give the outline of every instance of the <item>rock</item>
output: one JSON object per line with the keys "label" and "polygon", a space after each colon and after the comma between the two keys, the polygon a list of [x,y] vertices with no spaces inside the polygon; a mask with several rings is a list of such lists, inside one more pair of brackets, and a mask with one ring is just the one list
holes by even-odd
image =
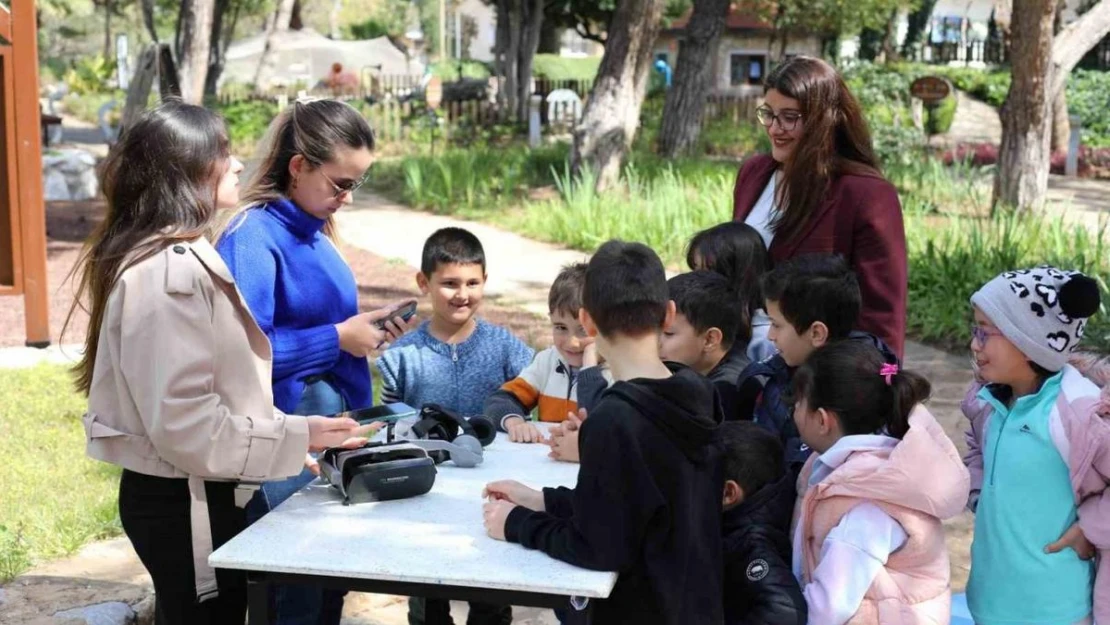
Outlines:
{"label": "rock", "polygon": [[58,151],[63,153],[63,157],[57,167],[61,171],[66,174],[79,174],[96,166],[96,159],[92,154],[79,149],[67,149]]}
{"label": "rock", "polygon": [[0,606],[2,606],[5,602],[5,593],[4,589],[0,588]]}
{"label": "rock", "polygon": [[132,606],[136,616],[136,625],[154,625],[155,619],[155,596],[152,592],[140,602]]}
{"label": "rock", "polygon": [[54,615],[55,619],[63,622],[70,621],[76,623],[82,623],[86,625],[134,625],[136,621],[136,613],[128,604],[121,602],[108,602],[59,612]]}
{"label": "rock", "polygon": [[47,169],[44,173],[44,199],[47,201],[67,201],[71,199],[69,186],[65,175],[54,169]]}
{"label": "rock", "polygon": [[95,169],[90,168],[67,178],[69,185],[71,197],[74,201],[83,201],[97,198],[99,190],[99,185]]}

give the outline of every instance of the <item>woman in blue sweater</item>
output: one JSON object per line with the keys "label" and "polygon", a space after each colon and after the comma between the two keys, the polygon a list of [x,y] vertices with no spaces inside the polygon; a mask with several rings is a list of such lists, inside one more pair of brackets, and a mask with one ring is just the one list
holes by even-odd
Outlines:
{"label": "woman in blue sweater", "polygon": [[[399,319],[385,320],[385,331],[373,323],[387,318],[389,308],[361,314],[358,309],[358,289],[354,275],[335,245],[334,213],[350,202],[372,162],[373,134],[365,119],[349,105],[333,100],[297,101],[274,120],[269,131],[269,148],[243,195],[243,209],[229,219],[216,244],[256,320],[271,342],[273,353],[273,389],[275,406],[287,414],[324,415],[372,406],[371,376],[366,356],[383,348],[410,328]],[[342,594],[309,587],[284,586],[276,591],[276,611],[278,625],[338,624],[342,608]],[[247,507],[248,521],[256,520],[311,481],[314,474],[307,468],[300,476],[265,484]]]}

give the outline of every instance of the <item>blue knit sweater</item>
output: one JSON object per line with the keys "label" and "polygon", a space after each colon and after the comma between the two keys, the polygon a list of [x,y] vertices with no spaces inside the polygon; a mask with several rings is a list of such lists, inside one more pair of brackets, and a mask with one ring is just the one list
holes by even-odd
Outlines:
{"label": "blue knit sweater", "polygon": [[429,333],[429,322],[425,322],[416,330],[396,341],[377,361],[383,382],[382,403],[401,401],[418,409],[426,403],[437,403],[466,417],[483,414],[484,400],[506,382],[516,377],[532,360],[534,351],[504,328],[478,320],[476,330],[464,341],[457,344],[444,343]]}
{"label": "blue knit sweater", "polygon": [[332,242],[320,232],[325,222],[306,213],[290,201],[283,198],[272,203],[245,211],[219,240],[216,247],[228,266],[256,321],[269,338],[273,348],[273,389],[275,406],[287,413],[295,408],[303,392],[305,377],[328,373],[348,406],[353,409],[372,405],[371,379],[367,360],[340,350],[335,325],[358,313],[358,289],[353,273]]}

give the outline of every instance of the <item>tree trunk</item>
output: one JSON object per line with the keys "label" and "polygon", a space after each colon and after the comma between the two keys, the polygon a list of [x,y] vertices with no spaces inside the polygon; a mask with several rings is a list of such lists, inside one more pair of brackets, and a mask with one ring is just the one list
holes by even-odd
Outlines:
{"label": "tree trunk", "polygon": [[304,24],[302,14],[303,4],[302,0],[294,0],[294,2],[290,17],[289,26],[290,30],[300,31],[304,28]]}
{"label": "tree trunk", "polygon": [[519,80],[519,63],[521,43],[521,35],[522,17],[518,3],[513,0],[504,0],[502,4],[506,6],[506,14],[508,26],[508,45],[505,55],[505,76],[506,106],[512,117],[517,121],[522,121],[519,113],[522,105],[519,100],[520,91]]}
{"label": "tree trunk", "polygon": [[659,139],[659,150],[664,157],[671,158],[692,152],[699,137],[706,100],[711,90],[713,80],[712,65],[704,60],[714,56],[730,5],[730,0],[696,0],[683,37],[680,42],[673,83],[666,96]]}
{"label": "tree trunk", "polygon": [[145,47],[136,64],[134,73],[129,86],[121,118],[119,131],[121,136],[125,129],[129,127],[146,108],[155,77],[158,73],[158,65],[159,43],[152,43]]}
{"label": "tree trunk", "polygon": [[273,22],[267,32],[263,50],[259,60],[259,65],[254,78],[255,89],[259,91],[265,90],[276,66],[275,54],[273,49],[276,42],[283,33],[287,32],[295,0],[280,0]]}
{"label": "tree trunk", "polygon": [[111,27],[112,5],[112,0],[104,0],[104,7],[105,14],[104,31],[105,38],[104,43],[104,59],[113,59],[115,55],[112,52],[112,36]]}
{"label": "tree trunk", "polygon": [[911,12],[907,19],[907,33],[902,48],[902,56],[914,60],[919,60],[915,58],[916,46],[923,43],[923,36],[926,32],[937,0],[923,0],[917,9]]}
{"label": "tree trunk", "polygon": [[897,44],[896,40],[900,9],[897,8],[892,11],[887,23],[882,44],[882,50],[883,58],[885,63],[891,63],[899,60]]}
{"label": "tree trunk", "polygon": [[183,100],[195,104],[201,104],[209,65],[210,43],[215,4],[215,0],[182,0],[183,8],[181,31],[182,35],[181,50],[178,61],[178,69]]}
{"label": "tree trunk", "polygon": [[1010,57],[1013,77],[1009,94],[1002,110],[1003,135],[994,187],[994,206],[1001,204],[1026,209],[1042,204],[1046,194],[1050,161],[1052,104],[1058,94],[1065,89],[1067,77],[1081,58],[1110,32],[1110,0],[1101,0],[1074,22],[1064,28],[1057,37],[1053,38],[1053,23],[1057,4],[1051,0],[1014,0],[1010,29]]}
{"label": "tree trunk", "polygon": [[[225,29],[224,18],[231,0],[215,0],[214,14],[212,24],[210,42],[209,65],[205,83],[204,95],[216,97],[218,81],[223,70],[225,61],[224,54],[226,50],[224,33]],[[229,29],[234,29],[234,16],[229,22]]]}
{"label": "tree trunk", "polygon": [[632,144],[638,124],[652,63],[652,48],[658,34],[665,0],[620,0],[610,23],[604,54],[579,126],[575,129],[571,163],[573,171],[579,175],[589,168],[596,174],[596,190],[600,191],[612,186],[618,181],[623,158]]}
{"label": "tree trunk", "polygon": [[523,13],[521,23],[523,27],[518,50],[517,69],[517,101],[518,105],[517,114],[519,120],[524,121],[528,119],[530,99],[532,94],[532,71],[534,59],[538,48],[541,32],[544,13],[544,0],[526,0],[522,3]]}
{"label": "tree trunk", "polygon": [[159,43],[159,39],[155,25],[153,16],[154,10],[154,0],[141,0],[141,9],[143,22],[151,38],[152,42]]}
{"label": "tree trunk", "polygon": [[1053,117],[1051,135],[1051,149],[1053,153],[1067,151],[1069,138],[1071,132],[1069,116],[1066,97],[1066,89],[1061,89],[1055,95],[1053,102]]}
{"label": "tree trunk", "polygon": [[1012,25],[1012,80],[1010,89],[1001,111],[1002,136],[992,204],[996,210],[999,206],[1028,209],[1042,204],[1047,191],[1050,151],[1051,88],[1054,78],[1051,60],[1053,45],[1053,21],[1056,7],[1054,0],[1014,0]]}

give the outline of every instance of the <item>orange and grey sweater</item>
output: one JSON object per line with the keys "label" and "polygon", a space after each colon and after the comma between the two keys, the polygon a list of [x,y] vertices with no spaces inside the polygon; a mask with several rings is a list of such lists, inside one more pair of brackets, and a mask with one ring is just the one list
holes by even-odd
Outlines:
{"label": "orange and grey sweater", "polygon": [[562,360],[557,349],[553,346],[536,354],[533,360],[517,377],[502,385],[500,389],[486,399],[483,413],[503,431],[505,419],[515,416],[528,420],[531,413],[536,409],[538,421],[555,423],[566,420],[568,413],[578,412],[578,369],[570,366]]}

